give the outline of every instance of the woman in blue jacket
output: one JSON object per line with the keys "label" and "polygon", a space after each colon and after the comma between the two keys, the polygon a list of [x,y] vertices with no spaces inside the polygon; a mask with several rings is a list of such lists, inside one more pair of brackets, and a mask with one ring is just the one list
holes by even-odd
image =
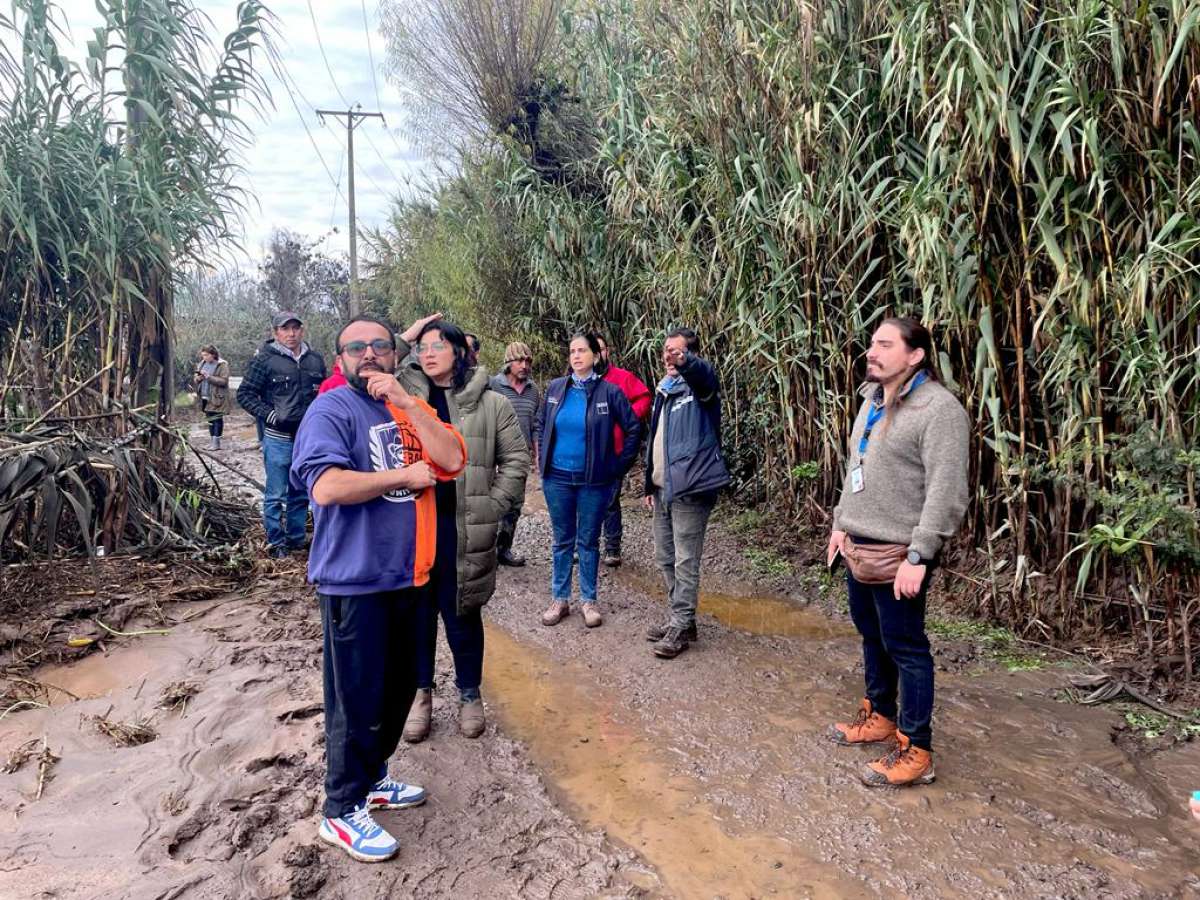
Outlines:
{"label": "woman in blue jacket", "polygon": [[[608,505],[637,456],[644,428],[619,388],[602,380],[603,370],[599,335],[589,332],[576,334],[569,343],[570,374],[550,382],[535,427],[539,471],[554,533],[552,588],[552,602],[541,617],[544,625],[553,626],[569,614],[573,561],[577,553],[579,564],[579,584],[584,622],[590,628],[603,624],[596,603],[601,526]],[[624,432],[624,445],[618,455],[614,442],[614,424]]]}

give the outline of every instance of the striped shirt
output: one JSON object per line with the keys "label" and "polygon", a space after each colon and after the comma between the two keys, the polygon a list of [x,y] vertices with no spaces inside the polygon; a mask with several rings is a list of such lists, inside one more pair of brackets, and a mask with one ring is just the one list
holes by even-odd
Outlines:
{"label": "striped shirt", "polygon": [[525,390],[519,393],[511,385],[506,375],[498,374],[490,380],[489,387],[510,401],[528,446],[533,447],[533,426],[541,400],[541,392],[534,380],[527,380]]}

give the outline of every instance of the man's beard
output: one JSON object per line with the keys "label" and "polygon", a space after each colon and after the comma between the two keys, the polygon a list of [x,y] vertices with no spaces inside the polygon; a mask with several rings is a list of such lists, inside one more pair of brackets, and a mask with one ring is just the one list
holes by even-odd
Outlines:
{"label": "man's beard", "polygon": [[[346,371],[342,373],[346,379],[348,384],[353,388],[363,393],[367,393],[367,380],[360,374],[363,370],[362,366],[355,372]],[[376,371],[380,372],[385,371],[375,363],[365,364],[367,373]]]}

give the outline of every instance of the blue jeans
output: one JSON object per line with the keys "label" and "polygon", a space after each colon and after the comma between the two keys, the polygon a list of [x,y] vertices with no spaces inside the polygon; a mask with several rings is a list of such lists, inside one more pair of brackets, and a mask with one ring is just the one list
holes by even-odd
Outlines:
{"label": "blue jeans", "polygon": [[577,553],[579,561],[579,586],[582,603],[596,602],[600,534],[603,520],[616,487],[616,482],[594,485],[581,483],[580,477],[551,470],[543,481],[543,491],[553,527],[553,556],[552,597],[559,602],[568,602],[571,595],[573,557]]}
{"label": "blue jeans", "polygon": [[263,514],[267,540],[270,546],[289,546],[298,547],[304,545],[308,510],[308,498],[306,490],[291,481],[290,475],[293,447],[293,442],[264,435],[263,448],[266,481],[263,503]]}
{"label": "blue jeans", "polygon": [[868,585],[858,582],[847,572],[851,618],[862,637],[866,696],[876,712],[896,722],[900,731],[909,738],[914,746],[931,751],[931,724],[934,694],[934,666],[925,627],[927,576],[917,597],[896,600],[892,584]]}

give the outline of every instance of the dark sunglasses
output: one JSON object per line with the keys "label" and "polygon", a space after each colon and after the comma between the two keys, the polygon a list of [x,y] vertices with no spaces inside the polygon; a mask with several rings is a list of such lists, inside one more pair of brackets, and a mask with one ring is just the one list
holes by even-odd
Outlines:
{"label": "dark sunglasses", "polygon": [[369,342],[363,341],[351,341],[344,344],[338,352],[354,358],[362,357],[368,346],[378,355],[394,352],[395,346],[392,341],[385,339],[375,339]]}

